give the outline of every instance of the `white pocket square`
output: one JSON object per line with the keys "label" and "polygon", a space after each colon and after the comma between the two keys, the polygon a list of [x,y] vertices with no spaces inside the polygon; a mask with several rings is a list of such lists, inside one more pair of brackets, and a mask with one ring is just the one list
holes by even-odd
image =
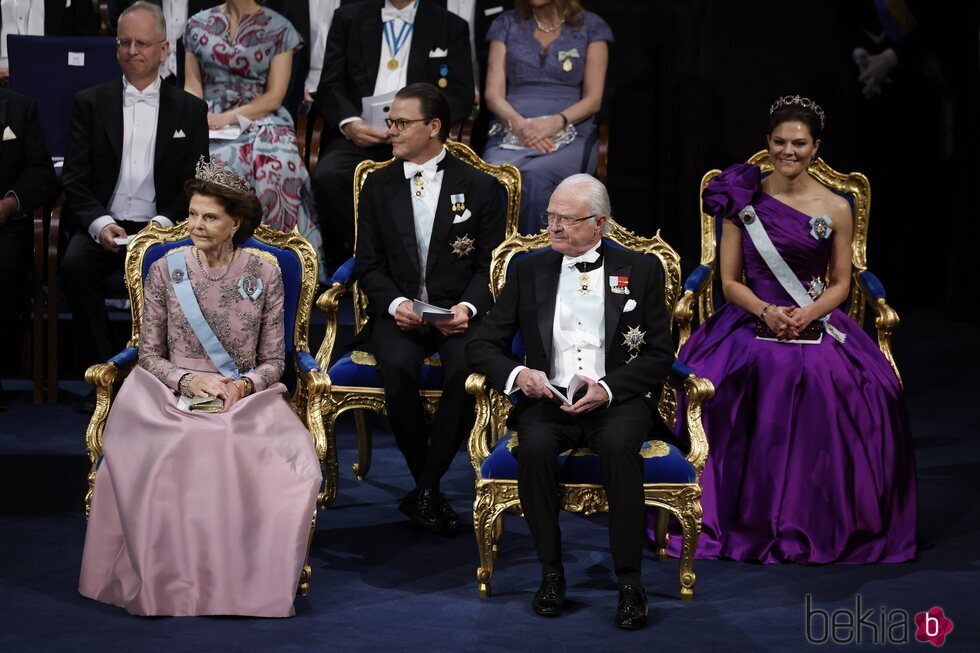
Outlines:
{"label": "white pocket square", "polygon": [[454,217],[453,224],[458,224],[467,221],[472,215],[469,209],[465,209],[463,213]]}
{"label": "white pocket square", "polygon": [[5,141],[15,140],[17,137],[9,126],[6,126],[3,132],[2,140]]}
{"label": "white pocket square", "polygon": [[637,304],[634,299],[628,299],[623,308],[623,312],[629,312],[635,309]]}
{"label": "white pocket square", "polygon": [[437,58],[444,57],[448,56],[448,50],[440,48],[435,48],[429,52],[429,58]]}
{"label": "white pocket square", "polygon": [[186,136],[182,129],[179,129],[174,132],[173,138],[185,138]]}

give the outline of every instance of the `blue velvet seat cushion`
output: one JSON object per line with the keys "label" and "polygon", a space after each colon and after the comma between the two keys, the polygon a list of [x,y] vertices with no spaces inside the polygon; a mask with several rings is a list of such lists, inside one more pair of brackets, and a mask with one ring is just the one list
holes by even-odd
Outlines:
{"label": "blue velvet seat cushion", "polygon": [[[382,384],[379,369],[376,365],[357,363],[352,360],[352,354],[347,354],[332,365],[328,373],[332,385],[341,386],[351,386],[377,388],[381,388]],[[423,364],[420,382],[421,390],[442,390],[444,375],[442,366],[432,366]]]}
{"label": "blue velvet seat cushion", "polygon": [[[651,440],[643,443],[640,452],[643,462],[644,483],[694,483],[697,477],[695,470],[679,449],[672,445],[658,440]],[[566,451],[559,456],[560,472],[560,481],[564,483],[600,484],[598,457],[587,449],[578,449],[574,451]],[[510,433],[495,444],[490,455],[484,462],[481,468],[481,474],[484,479],[509,480],[517,480],[517,461],[512,452],[518,441],[518,434]]]}

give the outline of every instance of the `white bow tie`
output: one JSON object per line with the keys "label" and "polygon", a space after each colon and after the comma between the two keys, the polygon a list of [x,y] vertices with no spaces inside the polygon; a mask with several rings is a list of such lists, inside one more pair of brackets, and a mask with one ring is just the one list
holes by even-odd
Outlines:
{"label": "white bow tie", "polygon": [[159,97],[160,93],[158,88],[141,92],[134,87],[128,85],[124,92],[124,107],[133,106],[139,102],[143,102],[153,107],[158,107],[159,103]]}
{"label": "white bow tie", "polygon": [[596,250],[591,250],[577,257],[563,256],[562,266],[570,267],[580,263],[593,263],[599,258],[600,254],[597,248]]}
{"label": "white bow tie", "polygon": [[382,22],[387,22],[399,19],[406,23],[413,23],[416,10],[415,3],[414,3],[400,10],[387,6],[383,7],[381,11]]}
{"label": "white bow tie", "polygon": [[423,165],[407,161],[403,163],[404,167],[404,171],[406,179],[410,179],[420,172],[425,180],[432,181],[435,179],[438,169],[438,162],[434,161],[430,161]]}

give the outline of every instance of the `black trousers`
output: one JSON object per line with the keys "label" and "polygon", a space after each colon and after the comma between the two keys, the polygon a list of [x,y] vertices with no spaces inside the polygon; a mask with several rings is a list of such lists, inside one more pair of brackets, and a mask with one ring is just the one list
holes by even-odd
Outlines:
{"label": "black trousers", "polygon": [[[470,372],[465,363],[464,350],[478,325],[478,320],[472,320],[464,333],[446,337],[434,328],[427,326],[417,330],[402,331],[390,316],[372,318],[370,323],[373,351],[382,372],[389,421],[397,443],[405,458],[416,484],[416,490],[439,489],[440,480],[450,466],[463,440],[469,433],[473,420],[473,398],[465,393],[465,381]],[[444,376],[443,392],[431,431],[431,441],[427,435],[423,405],[419,392],[422,360],[433,352],[439,353]]]}
{"label": "black trousers", "polygon": [[[21,342],[20,320],[27,306],[29,287],[27,283],[28,273],[32,268],[32,245],[33,223],[31,216],[20,215],[8,219],[0,228],[0,371],[7,369],[13,370]],[[34,282],[41,283],[42,279]],[[39,342],[34,346],[41,346]]]}
{"label": "black trousers", "polygon": [[364,160],[384,161],[393,157],[390,145],[381,145],[371,148],[360,148],[339,134],[338,133],[322,146],[314,181],[314,187],[319,214],[319,224],[323,232],[325,255],[329,266],[336,267],[352,256],[355,241],[353,188],[353,178],[356,167]]}
{"label": "black trousers", "polygon": [[[60,267],[60,278],[72,312],[76,351],[84,365],[105,361],[116,353],[110,340],[108,318],[105,306],[106,292],[105,283],[108,276],[123,269],[125,258],[125,248],[118,253],[108,252],[86,232],[77,232],[72,235]],[[128,234],[133,235],[145,227],[147,223],[118,220],[117,222]]]}
{"label": "black trousers", "polygon": [[530,404],[521,407],[517,420],[518,446],[514,452],[518,462],[518,489],[521,503],[544,573],[563,572],[561,557],[561,537],[559,525],[559,453],[585,445],[598,455],[601,482],[607,494],[609,505],[609,530],[613,564],[620,584],[639,584],[645,524],[642,460],[638,450],[651,433],[653,418],[645,401],[634,399],[579,416],[572,416],[562,411],[555,400],[527,400]]}

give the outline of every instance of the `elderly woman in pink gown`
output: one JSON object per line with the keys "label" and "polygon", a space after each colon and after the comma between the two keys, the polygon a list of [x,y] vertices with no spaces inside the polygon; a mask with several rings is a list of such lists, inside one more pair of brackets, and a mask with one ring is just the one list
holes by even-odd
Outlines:
{"label": "elderly woman in pink gown", "polygon": [[[80,577],[80,593],[90,598],[117,605],[137,615],[239,615],[281,617],[294,615],[293,601],[307,553],[310,524],[322,475],[309,433],[289,406],[285,387],[278,380],[284,369],[284,292],[279,267],[239,248],[261,220],[262,207],[241,176],[204,163],[186,187],[190,202],[188,225],[193,247],[179,248],[152,265],[147,276],[138,365],[123,385],[109,415],[103,438],[103,456],[97,472]],[[196,401],[218,412],[193,410]]]}

